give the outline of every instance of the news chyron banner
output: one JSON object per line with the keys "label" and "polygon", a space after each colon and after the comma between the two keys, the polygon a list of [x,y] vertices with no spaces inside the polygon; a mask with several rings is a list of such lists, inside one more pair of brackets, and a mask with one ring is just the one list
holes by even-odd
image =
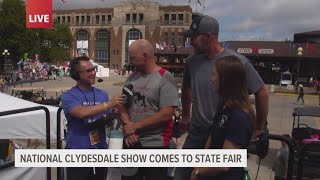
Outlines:
{"label": "news chyron banner", "polygon": [[133,150],[127,149],[62,149],[15,149],[15,167],[247,167],[247,149],[183,149],[179,150],[167,149],[137,149]]}
{"label": "news chyron banner", "polygon": [[52,28],[52,4],[52,0],[26,0],[26,27],[29,28]]}

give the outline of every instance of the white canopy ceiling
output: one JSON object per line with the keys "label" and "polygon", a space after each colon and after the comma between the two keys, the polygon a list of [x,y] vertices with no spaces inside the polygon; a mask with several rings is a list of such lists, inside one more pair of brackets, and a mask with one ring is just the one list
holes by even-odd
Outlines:
{"label": "white canopy ceiling", "polygon": [[[0,117],[0,139],[46,139],[46,124],[45,111],[41,110],[36,111],[16,114],[5,116]],[[0,93],[0,112],[40,106],[40,104],[35,103],[18,98],[2,93]],[[57,115],[58,107],[48,106],[44,106],[49,109],[50,117],[50,136],[51,140],[56,139],[57,125]],[[61,119],[62,121],[65,115],[62,112]],[[63,127],[63,123],[61,123],[61,131]]]}

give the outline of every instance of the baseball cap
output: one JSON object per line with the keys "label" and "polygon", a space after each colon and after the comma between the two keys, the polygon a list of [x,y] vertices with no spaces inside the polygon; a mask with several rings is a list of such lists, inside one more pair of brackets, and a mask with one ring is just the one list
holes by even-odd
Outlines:
{"label": "baseball cap", "polygon": [[184,35],[187,37],[190,37],[205,33],[218,34],[219,32],[219,24],[217,20],[209,16],[200,16],[196,18],[192,21],[192,22],[189,30],[185,31]]}

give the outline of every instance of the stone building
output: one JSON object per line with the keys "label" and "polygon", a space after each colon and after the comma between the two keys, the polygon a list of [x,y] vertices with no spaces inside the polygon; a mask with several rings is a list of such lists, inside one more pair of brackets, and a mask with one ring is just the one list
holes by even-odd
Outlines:
{"label": "stone building", "polygon": [[54,10],[53,17],[58,23],[67,23],[70,27],[73,38],[73,45],[70,53],[70,57],[75,57],[81,55],[87,55],[97,63],[113,68],[114,65],[120,68],[128,63],[128,56],[127,52],[129,44],[135,40],[142,38],[151,41],[156,48],[156,43],[166,46],[170,46],[173,44],[178,47],[183,47],[184,43],[183,32],[188,29],[192,19],[192,10],[190,6],[162,6],[157,2],[152,2],[144,0],[135,0],[116,4],[108,8],[82,9],[58,10]]}

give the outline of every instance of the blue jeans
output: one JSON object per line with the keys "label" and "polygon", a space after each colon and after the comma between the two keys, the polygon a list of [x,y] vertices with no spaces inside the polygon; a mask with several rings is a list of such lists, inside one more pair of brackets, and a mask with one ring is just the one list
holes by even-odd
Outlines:
{"label": "blue jeans", "polygon": [[[205,128],[196,127],[192,126],[189,132],[185,142],[183,146],[183,149],[204,149],[206,143],[209,135],[209,127],[204,129]],[[186,167],[178,167],[180,168],[176,168],[175,177],[174,175],[174,180],[189,180],[190,178],[191,173],[193,169],[194,168]]]}

